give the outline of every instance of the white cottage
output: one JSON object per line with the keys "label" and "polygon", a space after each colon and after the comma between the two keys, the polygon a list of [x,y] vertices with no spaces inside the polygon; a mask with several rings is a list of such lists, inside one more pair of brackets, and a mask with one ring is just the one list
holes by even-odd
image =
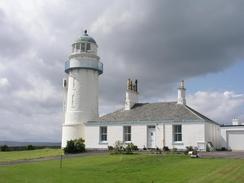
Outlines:
{"label": "white cottage", "polygon": [[133,85],[131,80],[128,80],[125,103],[125,107],[119,110],[101,117],[94,121],[89,121],[85,123],[86,138],[86,148],[92,148],[105,149],[109,146],[113,146],[117,140],[127,143],[132,143],[136,145],[140,148],[146,147],[147,148],[162,148],[167,145],[170,148],[184,149],[188,146],[196,147],[200,150],[206,150],[206,145],[209,143],[216,147],[220,147],[219,141],[220,135],[220,125],[186,105],[184,81],[181,81],[180,87],[178,89],[178,101],[172,102],[148,103],[139,103],[138,100],[137,81]]}
{"label": "white cottage", "polygon": [[228,126],[222,126],[191,108],[186,103],[184,81],[181,82],[178,91],[178,100],[174,102],[148,103],[140,103],[138,100],[139,93],[138,92],[137,81],[128,80],[127,87],[125,104],[124,108],[109,114],[99,117],[98,110],[98,96],[99,77],[103,72],[103,65],[97,53],[97,43],[85,30],[83,35],[72,44],[72,51],[68,59],[65,63],[65,70],[67,77],[63,79],[64,95],[64,122],[62,126],[62,147],[65,147],[68,140],[81,138],[85,139],[86,147],[92,149],[105,149],[109,146],[113,146],[116,141],[122,141],[125,143],[133,143],[140,148],[161,148],[165,146],[172,148],[183,149],[187,146],[191,146],[196,147],[200,150],[206,150],[207,144],[217,148],[224,147],[234,150],[244,150],[244,125],[236,122]]}

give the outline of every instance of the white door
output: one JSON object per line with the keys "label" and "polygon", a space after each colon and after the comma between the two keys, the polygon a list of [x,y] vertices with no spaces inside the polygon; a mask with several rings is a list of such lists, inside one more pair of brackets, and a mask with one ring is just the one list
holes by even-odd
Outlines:
{"label": "white door", "polygon": [[235,131],[237,132],[232,131],[228,133],[228,148],[232,150],[244,150],[244,131]]}
{"label": "white door", "polygon": [[148,126],[147,135],[148,143],[147,141],[148,147],[149,148],[155,148],[156,146],[155,141],[156,141],[155,126]]}

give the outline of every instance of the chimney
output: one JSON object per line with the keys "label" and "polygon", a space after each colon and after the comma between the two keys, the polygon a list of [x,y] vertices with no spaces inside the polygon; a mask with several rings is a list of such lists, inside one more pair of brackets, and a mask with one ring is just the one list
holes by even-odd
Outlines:
{"label": "chimney", "polygon": [[180,83],[180,84],[178,88],[178,97],[177,104],[181,104],[185,105],[186,103],[185,94],[185,90],[186,90],[184,86],[184,81],[183,79]]}
{"label": "chimney", "polygon": [[125,102],[125,110],[130,110],[137,102],[138,104],[138,95],[139,97],[138,88],[138,82],[136,79],[134,83],[133,82],[130,78],[129,80],[128,78],[127,83],[126,97]]}
{"label": "chimney", "polygon": [[232,121],[232,125],[240,125],[240,122],[238,118],[233,118]]}

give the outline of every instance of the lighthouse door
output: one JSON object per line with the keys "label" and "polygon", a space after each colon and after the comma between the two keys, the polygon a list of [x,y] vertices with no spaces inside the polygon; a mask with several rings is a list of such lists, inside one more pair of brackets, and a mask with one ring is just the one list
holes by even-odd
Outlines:
{"label": "lighthouse door", "polygon": [[155,144],[156,140],[155,126],[148,126],[147,133],[147,142],[148,140],[147,144],[148,148],[155,148],[156,146],[156,142]]}

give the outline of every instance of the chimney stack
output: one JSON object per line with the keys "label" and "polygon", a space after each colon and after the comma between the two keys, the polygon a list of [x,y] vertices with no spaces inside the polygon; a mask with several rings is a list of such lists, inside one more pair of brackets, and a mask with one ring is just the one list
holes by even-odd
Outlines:
{"label": "chimney stack", "polygon": [[232,125],[240,125],[240,122],[238,118],[233,118],[232,121]]}
{"label": "chimney stack", "polygon": [[180,83],[180,84],[178,88],[178,97],[177,104],[181,104],[185,105],[186,103],[185,94],[185,90],[186,90],[184,86],[184,81],[183,79]]}
{"label": "chimney stack", "polygon": [[128,79],[127,82],[127,89],[126,93],[125,106],[125,110],[130,110],[137,102],[138,104],[138,95],[139,97],[138,88],[138,82],[136,79],[134,83],[133,82],[131,79]]}

